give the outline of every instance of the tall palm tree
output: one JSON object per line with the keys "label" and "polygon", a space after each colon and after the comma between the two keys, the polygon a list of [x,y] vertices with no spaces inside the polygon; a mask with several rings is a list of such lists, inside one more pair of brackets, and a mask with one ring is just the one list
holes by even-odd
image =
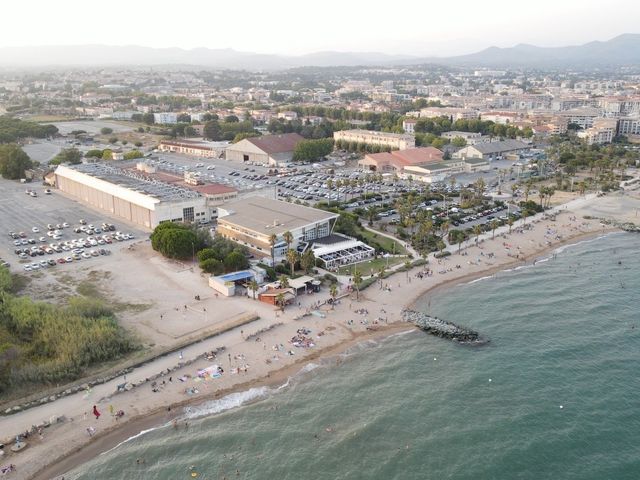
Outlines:
{"label": "tall palm tree", "polygon": [[353,275],[353,283],[356,289],[356,300],[359,301],[359,288],[362,283],[363,280],[361,272],[360,272],[356,270],[355,271]]}
{"label": "tall palm tree", "polygon": [[269,243],[271,248],[272,266],[273,267],[275,267],[275,252],[274,247],[277,242],[277,237],[274,233],[269,236]]}
{"label": "tall palm tree", "polygon": [[336,297],[338,293],[338,289],[336,283],[332,283],[329,288],[329,292],[332,299],[335,300]]}
{"label": "tall palm tree", "polygon": [[290,249],[287,252],[286,256],[287,260],[290,265],[291,269],[291,276],[293,276],[294,275],[295,265],[298,259],[298,253],[296,250]]}
{"label": "tall palm tree", "polygon": [[378,273],[378,278],[380,283],[380,287],[382,290],[382,281],[384,277],[386,269],[384,265],[380,267]]}
{"label": "tall palm tree", "polygon": [[492,220],[490,225],[492,230],[492,239],[496,238],[495,237],[495,231],[498,227],[498,221],[494,219],[495,220]]}
{"label": "tall palm tree", "polygon": [[480,224],[475,224],[477,225],[474,225],[472,230],[476,238],[475,239],[476,246],[478,245],[479,237],[479,236],[482,232],[482,228]]}
{"label": "tall palm tree", "polygon": [[283,234],[283,238],[285,242],[287,245],[287,249],[289,250],[293,241],[293,236],[291,232],[287,230]]}
{"label": "tall palm tree", "polygon": [[450,225],[449,221],[447,220],[446,220],[441,224],[440,229],[442,233],[443,238],[446,236],[448,231],[449,231]]}
{"label": "tall palm tree", "polygon": [[289,286],[290,286],[288,277],[285,276],[287,275],[282,274],[278,279],[278,281],[280,285],[281,288],[289,288]]}
{"label": "tall palm tree", "polygon": [[255,301],[256,297],[256,293],[259,287],[259,286],[256,280],[254,278],[249,284],[248,288],[253,292],[253,298]]}
{"label": "tall palm tree", "polygon": [[284,311],[285,303],[285,297],[283,293],[279,293],[276,297],[276,304],[280,306],[281,311]]}
{"label": "tall palm tree", "polygon": [[507,222],[509,226],[509,234],[511,234],[512,228],[514,222],[512,217],[509,217],[507,221]]}

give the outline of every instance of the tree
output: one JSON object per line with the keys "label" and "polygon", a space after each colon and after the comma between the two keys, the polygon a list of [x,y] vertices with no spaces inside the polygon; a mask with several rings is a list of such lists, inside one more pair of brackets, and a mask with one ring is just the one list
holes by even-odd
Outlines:
{"label": "tree", "polygon": [[361,286],[363,280],[361,272],[357,271],[356,269],[353,275],[353,285],[355,286],[356,290],[356,300],[359,301],[359,292],[360,284]]}
{"label": "tree", "polygon": [[204,260],[201,260],[199,264],[201,269],[205,272],[211,274],[218,275],[224,272],[224,264],[215,258],[208,258]]}
{"label": "tree", "polygon": [[313,250],[309,248],[305,250],[300,259],[300,264],[302,269],[307,273],[311,271],[315,265],[316,259]]}
{"label": "tree", "polygon": [[235,249],[224,258],[224,266],[227,271],[236,271],[248,268],[249,263],[245,255]]}
{"label": "tree", "polygon": [[239,118],[235,115],[229,115],[224,118],[224,122],[227,123],[237,123],[239,122]]}
{"label": "tree", "polygon": [[312,140],[302,140],[295,146],[293,156],[293,161],[311,162],[316,161],[330,154],[333,149],[333,139],[314,139]]}
{"label": "tree", "polygon": [[458,254],[460,254],[461,250],[461,244],[466,240],[467,236],[465,232],[461,230],[454,230],[456,229],[449,231],[449,243],[452,244],[458,244]]}
{"label": "tree", "polygon": [[113,129],[108,127],[103,127],[102,129],[101,127],[100,133],[103,135],[109,135],[113,133]]}
{"label": "tree", "polygon": [[451,141],[451,145],[452,145],[456,147],[461,147],[459,148],[465,147],[467,143],[465,139],[462,137],[457,136],[459,137],[454,137]]}
{"label": "tree", "polygon": [[251,280],[248,286],[249,290],[251,290],[253,294],[253,298],[255,301],[256,297],[256,293],[259,288],[259,286],[255,278]]}
{"label": "tree", "polygon": [[479,236],[482,232],[482,228],[480,224],[475,224],[477,225],[474,225],[472,230],[474,235],[475,235],[475,239],[476,247],[478,244]]}
{"label": "tree", "polygon": [[336,283],[332,283],[329,288],[329,292],[332,299],[335,301],[335,299],[338,293],[338,291]]}
{"label": "tree", "polygon": [[285,288],[285,289],[290,287],[289,280],[287,276],[283,274],[278,278],[278,282],[279,282],[281,288]]}
{"label": "tree", "polygon": [[283,293],[279,293],[276,297],[276,304],[280,306],[281,311],[284,311],[285,305],[285,297]]}
{"label": "tree", "polygon": [[275,252],[274,248],[276,243],[277,243],[277,237],[274,233],[269,236],[269,242],[271,249],[272,265],[274,268],[275,264]]}
{"label": "tree", "polygon": [[114,144],[118,142],[118,138],[117,137],[113,137],[109,138],[109,144]]}
{"label": "tree", "polygon": [[214,141],[218,141],[222,140],[222,130],[218,121],[219,120],[212,120],[205,123],[203,130],[203,136],[207,139]]}
{"label": "tree", "polygon": [[499,225],[498,221],[494,219],[495,220],[492,220],[490,224],[492,231],[492,239],[496,238],[495,237],[495,231],[498,227]]}
{"label": "tree", "polygon": [[237,143],[244,139],[249,138],[261,136],[262,135],[258,132],[244,132],[240,133],[237,133],[234,138],[233,137],[232,143]]}
{"label": "tree", "polygon": [[124,159],[127,160],[131,160],[139,158],[141,158],[144,156],[143,153],[138,150],[132,150],[124,154]]}
{"label": "tree", "polygon": [[287,245],[287,249],[289,250],[293,241],[293,236],[291,232],[287,230],[283,234],[283,239]]}
{"label": "tree", "polygon": [[156,227],[150,236],[153,249],[160,252],[164,257],[179,259],[187,259],[192,257],[195,251],[200,250],[202,245],[200,240],[193,230],[185,225],[169,222],[164,222]]}
{"label": "tree", "polygon": [[85,157],[89,157],[102,158],[103,156],[103,150],[97,149],[90,149],[92,150],[88,150],[85,154]]}
{"label": "tree", "polygon": [[298,259],[298,253],[297,251],[293,249],[289,249],[287,252],[286,257],[291,269],[291,276],[293,276],[294,275],[295,265]]}
{"label": "tree", "polygon": [[105,160],[113,160],[113,151],[110,149],[104,149],[102,152],[102,159]]}
{"label": "tree", "polygon": [[509,234],[511,234],[513,223],[514,225],[514,221],[512,217],[509,217],[507,221],[507,222],[509,226]]}
{"label": "tree", "polygon": [[142,120],[145,124],[149,125],[153,125],[155,122],[155,117],[153,113],[146,113],[142,116]]}
{"label": "tree", "polygon": [[0,173],[4,179],[16,180],[25,177],[25,171],[33,167],[33,163],[30,158],[18,145],[12,144],[0,145]]}
{"label": "tree", "polygon": [[50,164],[68,163],[73,165],[81,163],[82,159],[82,153],[76,148],[71,148],[67,149],[62,149],[60,153],[52,160],[51,160]]}

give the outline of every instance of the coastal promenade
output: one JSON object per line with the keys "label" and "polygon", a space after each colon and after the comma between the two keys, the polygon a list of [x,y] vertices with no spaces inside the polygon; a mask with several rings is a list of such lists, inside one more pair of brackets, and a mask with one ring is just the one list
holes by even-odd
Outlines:
{"label": "coastal promenade", "polygon": [[[267,384],[279,385],[310,361],[335,353],[365,338],[411,327],[402,318],[402,311],[423,295],[437,295],[439,290],[482,276],[492,275],[501,270],[533,261],[561,245],[612,231],[597,220],[584,220],[582,211],[611,201],[607,198],[586,197],[556,208],[557,216],[544,219],[542,215],[527,219],[526,225],[518,224],[509,236],[508,228],[484,235],[476,246],[474,238],[463,245],[463,255],[459,255],[457,245],[449,247],[452,255],[440,260],[430,257],[428,264],[384,279],[381,285],[374,284],[361,293],[359,303],[354,295],[345,297],[334,308],[322,307],[323,316],[310,315],[297,319],[322,297],[315,296],[289,308],[282,314],[271,312],[245,328],[232,330],[151,362],[128,374],[127,382],[135,383],[165,370],[173,370],[154,385],[144,383],[128,392],[116,393],[117,385],[124,381],[120,378],[77,394],[0,419],[2,436],[8,438],[53,417],[63,416],[67,419],[44,430],[42,439],[32,436],[26,449],[18,454],[5,456],[1,462],[15,464],[17,469],[12,478],[56,478],[74,465],[89,460],[95,453],[108,449],[150,425],[160,425],[184,418],[186,406],[197,406],[209,400],[218,400],[235,391],[244,391]],[[289,340],[301,329],[307,329],[314,344],[312,348],[294,348]],[[225,372],[217,378],[198,382],[196,372],[213,365],[221,366]],[[203,354],[223,346],[227,349],[215,359],[207,359]],[[110,406],[126,413],[119,421],[110,415]],[[90,413],[94,404],[103,415],[97,420]],[[179,368],[179,363],[196,358],[193,363]],[[95,435],[89,436],[87,428],[95,428]],[[464,325],[464,319],[456,319],[457,324]],[[58,463],[62,457],[68,457],[64,463]],[[91,449],[82,448],[91,443]]]}

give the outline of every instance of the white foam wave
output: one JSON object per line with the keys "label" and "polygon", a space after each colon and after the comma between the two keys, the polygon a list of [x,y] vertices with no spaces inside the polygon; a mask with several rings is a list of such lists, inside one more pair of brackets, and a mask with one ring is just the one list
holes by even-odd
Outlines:
{"label": "white foam wave", "polygon": [[478,282],[493,278],[495,276],[491,275],[489,275],[487,276],[479,277],[479,278],[471,280],[471,281],[461,284],[462,285],[469,285],[474,284]]}
{"label": "white foam wave", "polygon": [[268,387],[257,387],[244,391],[232,393],[220,399],[207,402],[197,407],[187,407],[185,410],[185,418],[192,419],[219,413],[231,409],[239,407],[249,402],[266,396],[270,390]]}
{"label": "white foam wave", "polygon": [[112,451],[116,449],[122,445],[131,441],[148,433],[163,427],[167,425],[162,425],[164,426],[156,427],[152,428],[140,431],[140,432],[135,435],[129,437],[112,448],[106,451],[101,453],[101,455],[107,454]]}

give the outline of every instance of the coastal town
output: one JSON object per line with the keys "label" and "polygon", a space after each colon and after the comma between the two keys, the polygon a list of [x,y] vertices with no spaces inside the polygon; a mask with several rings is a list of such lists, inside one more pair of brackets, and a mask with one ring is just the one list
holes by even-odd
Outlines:
{"label": "coastal town", "polygon": [[459,340],[461,348],[480,348],[491,340],[466,327],[472,318],[449,319],[454,325],[415,311],[417,301],[478,279],[496,279],[509,270],[554,260],[558,247],[622,231],[640,232],[640,69],[572,70],[411,65],[394,66],[308,67],[260,71],[179,67],[153,68],[103,67],[33,72],[19,69],[0,69],[0,317],[0,464],[8,478],[58,479],[74,467],[152,427],[186,429],[197,418],[261,398],[312,363],[334,358],[363,340],[381,338],[418,327],[439,337]]}

